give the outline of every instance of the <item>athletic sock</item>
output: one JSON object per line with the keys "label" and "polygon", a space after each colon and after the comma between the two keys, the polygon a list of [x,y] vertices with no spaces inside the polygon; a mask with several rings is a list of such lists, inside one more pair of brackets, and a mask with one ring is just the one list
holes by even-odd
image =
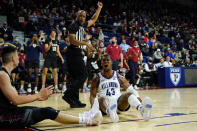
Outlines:
{"label": "athletic sock", "polygon": [[24,85],[21,85],[20,88],[22,90],[24,90]]}
{"label": "athletic sock", "polygon": [[58,87],[59,86],[55,85],[55,89],[58,89]]}

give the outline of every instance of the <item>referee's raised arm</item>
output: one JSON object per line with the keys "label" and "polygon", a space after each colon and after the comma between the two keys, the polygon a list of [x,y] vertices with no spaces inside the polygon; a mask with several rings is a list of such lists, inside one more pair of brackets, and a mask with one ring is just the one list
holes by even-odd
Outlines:
{"label": "referee's raised arm", "polygon": [[92,17],[88,22],[88,27],[89,27],[94,24],[97,20],[103,6],[103,3],[102,2],[98,2],[97,5],[98,7],[95,13]]}

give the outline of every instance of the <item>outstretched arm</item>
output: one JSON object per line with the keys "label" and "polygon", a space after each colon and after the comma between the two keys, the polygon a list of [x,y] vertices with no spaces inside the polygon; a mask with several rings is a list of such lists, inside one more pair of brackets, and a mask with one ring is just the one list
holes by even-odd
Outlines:
{"label": "outstretched arm", "polygon": [[88,27],[89,27],[94,24],[97,20],[103,6],[104,5],[100,2],[98,2],[97,5],[98,7],[95,13],[92,17],[88,22]]}
{"label": "outstretched arm", "polygon": [[48,97],[52,94],[53,90],[52,86],[50,86],[46,88],[42,88],[38,94],[30,95],[26,96],[22,96],[18,95],[18,93],[15,88],[13,88],[10,82],[10,80],[9,76],[5,73],[1,71],[0,74],[0,89],[10,102],[14,104],[15,105],[25,104],[28,103],[38,100],[44,100],[48,99]]}
{"label": "outstretched arm", "polygon": [[94,100],[96,97],[98,86],[99,78],[96,76],[93,80],[91,85],[90,96],[90,101],[91,107],[94,103]]}

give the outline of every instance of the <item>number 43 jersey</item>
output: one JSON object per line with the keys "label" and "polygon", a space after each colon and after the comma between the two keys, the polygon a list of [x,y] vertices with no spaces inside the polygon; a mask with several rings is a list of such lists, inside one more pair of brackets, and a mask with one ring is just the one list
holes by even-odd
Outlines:
{"label": "number 43 jersey", "polygon": [[101,73],[102,72],[98,73],[99,80],[98,91],[98,97],[112,97],[119,98],[121,94],[120,91],[120,84],[117,72],[115,71],[113,71],[113,75],[109,78],[104,77]]}

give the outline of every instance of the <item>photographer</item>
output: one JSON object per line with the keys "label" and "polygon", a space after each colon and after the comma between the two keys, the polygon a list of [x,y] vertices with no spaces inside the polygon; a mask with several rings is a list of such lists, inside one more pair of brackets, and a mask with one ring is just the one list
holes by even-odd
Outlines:
{"label": "photographer", "polygon": [[40,53],[41,51],[42,53],[42,49],[41,42],[40,43],[37,35],[38,34],[33,34],[32,39],[27,42],[26,52],[27,56],[27,60],[28,76],[28,87],[27,92],[30,93],[32,92],[31,86],[32,76],[32,69],[34,69],[35,77],[35,82],[34,93],[38,93],[37,88],[38,88],[39,76],[38,78],[39,69]]}

